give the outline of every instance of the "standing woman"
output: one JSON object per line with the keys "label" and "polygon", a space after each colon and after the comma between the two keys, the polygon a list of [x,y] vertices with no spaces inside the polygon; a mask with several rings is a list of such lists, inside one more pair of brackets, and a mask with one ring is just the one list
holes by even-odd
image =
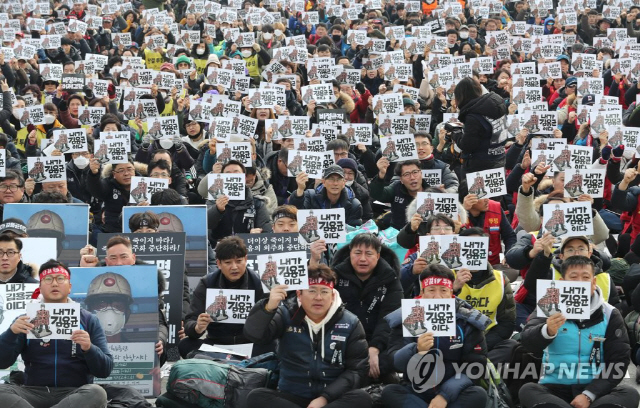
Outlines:
{"label": "standing woman", "polygon": [[461,80],[457,85],[454,92],[456,106],[460,110],[458,118],[465,126],[462,132],[454,132],[452,136],[455,143],[462,150],[463,166],[463,172],[466,173],[497,168],[505,168],[505,145],[507,136],[506,125],[507,106],[502,97],[492,92],[483,95],[483,89],[479,81],[474,78],[468,77]]}

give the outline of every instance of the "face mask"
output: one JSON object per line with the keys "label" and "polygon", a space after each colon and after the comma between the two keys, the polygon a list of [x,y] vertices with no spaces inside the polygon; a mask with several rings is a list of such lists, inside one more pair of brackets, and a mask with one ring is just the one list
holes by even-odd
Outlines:
{"label": "face mask", "polygon": [[459,34],[462,39],[467,39],[469,36],[469,34],[470,33],[462,31],[464,32],[460,32]]}
{"label": "face mask", "polygon": [[205,49],[198,48],[196,51],[197,54],[199,55],[203,55],[205,53]]}
{"label": "face mask", "polygon": [[244,58],[248,58],[252,55],[252,51],[250,50],[245,50],[241,51],[241,53]]}
{"label": "face mask", "polygon": [[277,38],[278,37],[279,37],[284,33],[280,30],[276,29],[275,31],[274,29],[274,32]]}
{"label": "face mask", "polygon": [[455,46],[455,42],[452,43],[448,42],[447,44],[448,48],[451,48]]}
{"label": "face mask", "polygon": [[53,115],[49,114],[45,114],[44,117],[45,124],[53,124],[56,119],[57,118]]}
{"label": "face mask", "polygon": [[334,42],[337,42],[341,40],[341,35],[332,35],[332,38]]}
{"label": "face mask", "polygon": [[271,40],[272,36],[272,34],[270,33],[263,33],[263,39],[268,41]]}
{"label": "face mask", "polygon": [[73,162],[74,164],[77,168],[82,170],[83,169],[87,167],[89,163],[89,161],[86,157],[82,156],[79,156],[75,158],[74,157]]}
{"label": "face mask", "polygon": [[170,139],[160,139],[159,142],[161,147],[166,150],[170,149],[173,145],[173,141]]}
{"label": "face mask", "polygon": [[95,313],[98,318],[101,325],[105,333],[105,335],[110,336],[117,334],[121,331],[125,324],[126,318],[125,313],[117,310],[110,306],[105,308],[97,311]]}
{"label": "face mask", "polygon": [[160,92],[163,99],[166,99],[167,97],[167,93],[165,92],[161,92],[163,91]]}
{"label": "face mask", "polygon": [[128,87],[129,85],[130,84],[126,81],[124,81],[120,83],[120,86],[123,87]]}
{"label": "face mask", "polygon": [[17,107],[16,109],[14,109],[12,113],[14,117],[14,118],[19,120],[22,114],[22,112],[20,111],[16,111]]}
{"label": "face mask", "polygon": [[355,180],[350,180],[345,182],[346,186],[351,187],[353,185],[354,181]]}

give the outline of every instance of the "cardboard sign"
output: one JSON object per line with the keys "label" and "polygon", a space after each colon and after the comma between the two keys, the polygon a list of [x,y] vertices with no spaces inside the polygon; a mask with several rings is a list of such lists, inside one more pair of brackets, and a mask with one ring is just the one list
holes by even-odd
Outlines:
{"label": "cardboard sign", "polygon": [[66,340],[70,339],[73,331],[80,329],[80,305],[77,303],[26,303],[26,314],[30,318],[29,322],[35,327],[27,333],[27,339]]}
{"label": "cardboard sign", "polygon": [[319,153],[307,151],[295,150],[289,150],[288,155],[287,167],[290,177],[295,177],[302,172],[305,172],[310,178],[317,179],[323,179],[323,170],[327,167],[324,153]]}
{"label": "cardboard sign", "polygon": [[[590,318],[591,288],[589,282],[585,282],[558,280],[550,280],[538,279],[536,283],[536,293],[537,315],[549,317],[557,313],[561,313],[566,319],[577,319],[584,320]],[[594,337],[593,341],[597,341]]]}
{"label": "cardboard sign", "polygon": [[255,290],[214,289],[207,289],[206,294],[206,307],[205,311],[211,318],[214,323],[233,324],[244,324],[244,323],[255,303]]}
{"label": "cardboard sign", "polygon": [[239,174],[223,173],[221,174],[211,174],[207,175],[209,199],[214,201],[223,196],[227,196],[231,200],[245,200],[245,193],[246,179],[244,174]]}
{"label": "cardboard sign", "polygon": [[273,130],[272,137],[273,140],[280,140],[284,138],[299,137],[305,137],[307,132],[309,129],[309,117],[305,116],[280,116],[276,119],[267,119],[265,124],[266,128],[270,128]]}
{"label": "cardboard sign", "polygon": [[0,177],[5,177],[6,175],[6,150],[4,149],[3,148],[0,152]]}
{"label": "cardboard sign", "polygon": [[429,133],[431,124],[431,114],[411,114],[407,115],[410,119],[410,123],[413,128],[418,132],[422,132]]}
{"label": "cardboard sign", "polygon": [[44,119],[44,111],[42,105],[37,105],[35,106],[29,106],[25,108],[18,108],[14,109],[14,111],[20,119],[19,120],[23,127],[25,127],[30,124],[37,125],[41,125],[45,124]]}
{"label": "cardboard sign", "polygon": [[28,176],[34,179],[36,183],[66,180],[66,173],[64,156],[56,156],[52,157],[27,157],[28,165]]}
{"label": "cardboard sign", "polygon": [[60,81],[62,77],[63,70],[63,66],[60,64],[41,64],[40,67],[40,72],[43,81]]}
{"label": "cardboard sign", "polygon": [[543,204],[543,211],[544,215],[542,225],[544,231],[549,232],[556,238],[560,237],[563,238],[573,236],[593,235],[593,216],[591,202],[571,202],[573,203]]}
{"label": "cardboard sign", "polygon": [[512,93],[514,96],[512,102],[516,104],[531,103],[540,102],[542,99],[542,91],[540,87],[535,88],[531,87],[522,87],[518,88],[514,87]]}
{"label": "cardboard sign", "polygon": [[292,253],[270,254],[257,256],[257,272],[266,291],[270,291],[275,285],[288,285],[288,290],[297,290],[308,289],[309,286],[307,266],[307,256],[306,252],[290,252]]}
{"label": "cardboard sign", "polygon": [[564,189],[568,197],[576,198],[583,194],[591,195],[592,198],[603,198],[604,196],[605,181],[606,169],[570,169],[566,170],[564,180],[565,180]]}
{"label": "cardboard sign", "polygon": [[557,119],[556,112],[527,111],[518,115],[519,117],[519,127],[528,129],[531,134],[553,134],[553,132],[557,127]]}
{"label": "cardboard sign", "polygon": [[78,112],[78,123],[81,125],[86,125],[95,126],[99,125],[102,117],[106,112],[106,108],[102,107],[88,107],[80,106]]}
{"label": "cardboard sign", "polygon": [[310,255],[309,245],[303,243],[298,233],[263,233],[261,234],[237,234],[240,238],[244,240],[246,244],[248,252],[248,264],[254,271],[258,269],[256,258],[261,254],[286,253],[290,253],[296,251],[305,251],[308,259]]}
{"label": "cardboard sign", "polygon": [[586,169],[591,167],[592,162],[593,148],[589,146],[565,145],[556,145],[554,148],[554,159],[552,163],[553,171],[564,171],[568,169]]}
{"label": "cardboard sign", "polygon": [[345,135],[348,140],[350,145],[364,144],[365,145],[372,145],[373,141],[373,133],[372,124],[343,124],[341,128],[341,133]]}
{"label": "cardboard sign", "polygon": [[563,138],[534,138],[531,140],[532,144],[532,150],[554,150],[556,145],[566,146],[567,140]]}
{"label": "cardboard sign", "polygon": [[468,193],[477,195],[478,199],[485,198],[489,198],[501,196],[507,194],[506,183],[504,171],[504,168],[470,173],[466,175],[467,184],[469,187]]}
{"label": "cardboard sign", "polygon": [[301,238],[300,242],[311,244],[317,240],[322,239],[327,243],[346,243],[346,221],[344,208],[333,209],[299,210],[297,214],[297,220],[300,227],[299,234]]}
{"label": "cardboard sign", "polygon": [[387,158],[391,162],[399,162],[409,160],[418,160],[416,144],[413,135],[394,135],[387,137],[380,137],[380,141],[382,152],[382,156]]}
{"label": "cardboard sign", "polygon": [[379,94],[373,97],[373,111],[375,115],[386,114],[399,114],[404,111],[404,107],[401,94],[389,94],[381,95]]}
{"label": "cardboard sign", "polygon": [[333,88],[331,84],[326,84],[317,84],[305,86],[301,88],[302,97],[302,101],[304,105],[308,105],[310,101],[314,100],[316,104],[325,103],[332,103],[335,101],[335,97],[333,93]]}
{"label": "cardboard sign", "polygon": [[402,299],[402,307],[403,337],[418,337],[423,334],[428,332],[436,336],[442,336],[447,337],[456,336],[456,326],[455,299]]}
{"label": "cardboard sign", "polygon": [[128,162],[128,155],[131,151],[130,138],[130,132],[108,132],[100,135],[100,139],[95,141],[94,146],[94,157],[103,165],[107,163],[115,164]]}
{"label": "cardboard sign", "polygon": [[[448,215],[451,219],[457,219],[458,207],[458,198],[457,194],[441,193],[418,192],[416,199],[417,199],[417,213],[422,215],[424,222],[431,216],[440,213]],[[426,172],[431,170],[422,170]]]}
{"label": "cardboard sign", "polygon": [[152,195],[156,192],[165,190],[169,188],[169,180],[156,178],[132,176],[131,180],[130,191],[130,198],[129,203],[134,204],[138,204],[144,202],[150,203]]}
{"label": "cardboard sign", "polygon": [[[180,135],[178,116],[165,116],[161,117],[156,115],[152,117],[147,118],[147,125],[148,133],[153,140],[158,140],[162,138],[173,138]],[[155,100],[151,100],[153,101],[155,107]]]}
{"label": "cardboard sign", "polygon": [[[406,116],[381,114],[378,119],[378,132],[380,136],[402,135],[406,135],[411,133],[410,124],[411,126],[411,116]],[[430,120],[430,114],[425,116],[429,116]]]}
{"label": "cardboard sign", "polygon": [[79,92],[83,90],[85,84],[85,80],[86,76],[82,74],[62,74],[62,87],[68,91],[72,91]]}
{"label": "cardboard sign", "polygon": [[609,136],[608,142],[614,149],[623,144],[626,152],[637,152],[640,145],[640,128],[634,127],[608,126],[607,129]]}
{"label": "cardboard sign", "polygon": [[438,186],[442,185],[442,169],[436,169],[428,170],[422,169],[422,177],[425,182],[430,186]]}
{"label": "cardboard sign", "polygon": [[55,149],[59,150],[60,152],[65,153],[88,152],[88,146],[87,142],[86,129],[81,128],[79,129],[73,129],[53,130],[53,135],[52,139]]}
{"label": "cardboard sign", "polygon": [[111,33],[111,35],[112,43],[113,47],[118,47],[121,45],[126,47],[127,46],[131,45],[132,40],[131,37],[131,33]]}
{"label": "cardboard sign", "polygon": [[489,255],[489,237],[461,237],[457,235],[430,235],[419,237],[420,253],[420,257],[425,259],[430,263],[440,263],[447,266],[448,268],[458,270],[464,268],[472,270],[482,270],[486,269]]}
{"label": "cardboard sign", "polygon": [[318,125],[326,125],[335,128],[341,128],[342,124],[347,122],[347,112],[343,109],[317,109]]}
{"label": "cardboard sign", "polygon": [[252,167],[251,150],[251,144],[248,142],[226,142],[216,144],[217,158],[217,162],[221,162],[223,165],[232,160],[240,162],[246,167]]}

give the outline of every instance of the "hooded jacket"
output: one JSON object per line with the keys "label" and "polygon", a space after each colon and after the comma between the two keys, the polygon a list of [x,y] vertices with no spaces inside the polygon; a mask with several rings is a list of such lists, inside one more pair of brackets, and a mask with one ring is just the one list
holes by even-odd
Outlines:
{"label": "hooded jacket", "polygon": [[[540,380],[540,384],[549,384],[585,387],[584,391],[594,400],[610,393],[622,380],[630,362],[630,347],[628,334],[620,312],[604,301],[598,287],[591,297],[590,318],[586,320],[567,320],[554,338],[547,335],[546,316],[538,316],[534,310],[521,335],[521,343],[529,351],[543,358],[543,366],[554,364],[555,370],[548,370]],[[571,367],[571,364],[582,364],[575,375],[559,375],[561,363]],[[596,374],[593,367],[597,364],[605,364],[602,374]]]}
{"label": "hooded jacket", "polygon": [[358,226],[362,225],[362,206],[360,202],[356,197],[352,189],[348,187],[343,188],[337,203],[332,205],[322,184],[314,189],[306,189],[302,197],[298,197],[296,191],[291,194],[288,203],[295,206],[299,209],[321,209],[344,208],[346,223],[351,226]]}
{"label": "hooded jacket", "polygon": [[0,282],[0,284],[9,283],[39,283],[39,280],[35,279],[35,276],[37,276],[37,271],[34,271],[34,267],[21,261],[18,264],[16,272],[7,282]]}
{"label": "hooded jacket", "polygon": [[[435,158],[433,154],[425,159],[419,160],[421,169],[426,170],[441,170],[441,180],[445,188],[446,193],[458,193],[459,181],[455,172],[451,170],[448,164]],[[378,172],[377,166],[375,163],[382,157],[381,150],[377,150],[375,162],[365,162],[368,164],[367,169],[368,174],[377,174]],[[395,178],[395,169],[398,162],[391,162],[389,167],[385,175],[385,181],[390,182]]]}
{"label": "hooded jacket", "polygon": [[344,247],[337,251],[333,258],[331,267],[338,276],[336,287],[347,309],[358,317],[364,328],[369,346],[378,348],[381,352],[387,349],[389,333],[383,319],[387,314],[399,308],[403,297],[402,287],[398,275],[400,264],[396,255],[391,249],[383,245],[381,250],[380,257],[370,278],[363,282],[358,277],[351,263],[349,246]]}
{"label": "hooded jacket", "polygon": [[[372,199],[391,204],[391,226],[400,231],[408,221],[405,214],[406,208],[415,198],[409,192],[400,180],[393,182],[389,185],[379,178],[379,176],[375,176],[370,183],[370,194]],[[430,186],[422,178],[422,187],[423,191]]]}
{"label": "hooded jacket", "polygon": [[456,144],[462,151],[462,157],[466,163],[466,168],[473,171],[478,171],[505,167],[505,147],[507,137],[506,122],[507,108],[504,100],[497,94],[490,92],[468,102],[461,109],[458,118],[464,125],[464,133],[454,133],[453,138]]}
{"label": "hooded jacket", "polygon": [[[419,236],[423,236],[428,234],[426,222],[421,222],[416,232],[412,231],[410,221],[417,210],[417,199],[415,199],[406,207],[406,218],[407,222],[403,228],[399,232],[397,238],[398,244],[404,248],[411,249],[415,247],[419,242]],[[460,202],[457,202],[457,206],[458,220],[462,226],[468,223],[467,213]]]}
{"label": "hooded jacket", "polygon": [[266,344],[278,338],[278,349],[277,353],[280,364],[279,390],[309,399],[313,399],[322,396],[330,403],[349,391],[359,388],[369,369],[368,358],[368,347],[363,327],[356,316],[340,303],[340,294],[336,296],[323,325],[316,332],[308,322],[303,308],[298,305],[297,299],[290,299],[273,311],[266,311],[265,306],[268,300],[264,299],[256,303],[249,315],[244,326],[244,334],[251,341],[257,344]]}
{"label": "hooded jacket", "polygon": [[275,151],[268,154],[265,159],[266,167],[271,172],[270,184],[273,188],[279,205],[283,205],[287,201],[291,194],[297,190],[297,184],[295,178],[281,175],[277,167],[278,157],[278,151]]}

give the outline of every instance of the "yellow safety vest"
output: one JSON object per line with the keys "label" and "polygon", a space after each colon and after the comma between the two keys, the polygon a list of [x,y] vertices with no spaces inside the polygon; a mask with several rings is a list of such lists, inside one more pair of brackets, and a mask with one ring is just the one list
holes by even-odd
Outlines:
{"label": "yellow safety vest", "polygon": [[149,49],[144,49],[144,57],[147,69],[151,69],[154,70],[159,71],[162,64],[165,62],[163,54]]}
{"label": "yellow safety vest", "polygon": [[207,65],[207,59],[195,59],[192,61],[194,61],[196,68],[197,74],[200,75],[205,73],[205,69]]}
{"label": "yellow safety vest", "polygon": [[496,316],[498,307],[504,296],[504,280],[502,272],[498,270],[493,270],[495,279],[481,288],[473,288],[466,284],[462,287],[458,297],[467,302],[473,307],[491,319],[491,323],[486,330],[487,331],[497,324]]}
{"label": "yellow safety vest", "polygon": [[[609,273],[604,272],[595,275],[596,279],[596,285],[600,288],[605,301],[608,302],[609,297],[610,293],[610,282],[611,282]],[[554,272],[553,277],[554,280],[561,280],[562,277],[559,271],[554,268]]]}

